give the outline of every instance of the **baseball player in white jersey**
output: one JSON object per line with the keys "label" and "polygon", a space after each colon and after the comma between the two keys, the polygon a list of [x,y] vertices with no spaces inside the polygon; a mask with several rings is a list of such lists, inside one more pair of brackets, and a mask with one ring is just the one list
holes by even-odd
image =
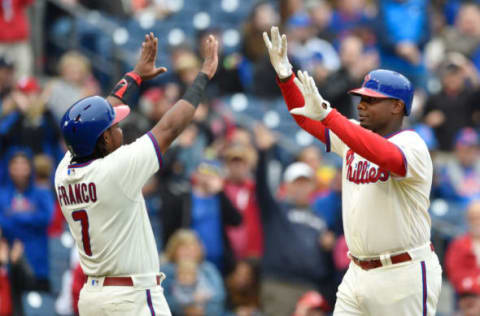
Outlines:
{"label": "baseball player in white jersey", "polygon": [[296,79],[287,57],[287,40],[285,35],[281,36],[277,27],[271,29],[271,40],[265,32],[264,37],[272,64],[278,74],[278,82],[291,114],[301,127],[325,143],[328,151],[332,151],[343,158],[342,181],[342,205],[344,232],[352,261],[338,289],[334,315],[423,315],[434,315],[441,287],[441,267],[430,241],[431,222],[428,211],[433,169],[427,146],[415,131],[401,129],[403,117],[410,114],[414,90],[407,78],[396,72],[380,69],[372,71],[366,76],[361,87],[349,92],[362,97],[358,105],[359,122],[349,120],[330,107],[330,103],[321,97],[313,80],[306,72],[299,72]]}
{"label": "baseball player in white jersey", "polygon": [[207,41],[205,60],[197,77],[185,94],[161,119],[148,133],[129,145],[123,145],[123,135],[118,123],[128,115],[130,109],[125,105],[125,98],[136,90],[143,80],[148,80],[167,70],[155,66],[158,40],[151,32],[145,38],[140,59],[133,72],[127,73],[107,99],[98,96],[88,97],[77,102],[69,108],[62,119],[61,128],[69,150],[57,167],[55,181],[57,196],[79,252],[81,266],[88,279],[80,293],[79,306],[80,315],[171,315],[163,294],[161,283],[163,276],[160,271],[157,249],[141,191],[143,185],[162,165],[162,155],[173,141],[191,121],[196,107],[202,99],[205,87],[216,71],[218,62],[217,51],[218,41],[211,35]]}

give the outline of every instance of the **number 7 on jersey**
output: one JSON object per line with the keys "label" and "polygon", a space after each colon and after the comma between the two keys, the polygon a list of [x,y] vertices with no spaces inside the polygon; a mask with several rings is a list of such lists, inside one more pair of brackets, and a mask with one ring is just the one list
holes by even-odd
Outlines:
{"label": "number 7 on jersey", "polygon": [[89,256],[92,256],[89,232],[88,233],[89,228],[88,213],[84,210],[77,210],[72,213],[72,218],[76,221],[80,221],[81,226],[82,240],[83,245],[85,253]]}

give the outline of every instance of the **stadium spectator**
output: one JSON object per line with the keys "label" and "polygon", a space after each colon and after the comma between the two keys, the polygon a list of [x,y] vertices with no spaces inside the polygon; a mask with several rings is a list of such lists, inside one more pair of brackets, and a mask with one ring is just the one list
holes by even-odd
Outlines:
{"label": "stadium spectator", "polygon": [[226,169],[226,175],[224,185],[224,189],[225,194],[242,215],[244,221],[238,227],[227,227],[227,234],[234,253],[237,260],[249,257],[255,257],[260,258],[263,253],[263,235],[258,206],[255,194],[255,182],[252,178],[252,169],[255,163],[255,150],[251,147],[239,144],[232,144],[227,147],[223,153]]}
{"label": "stadium spectator", "polygon": [[183,310],[192,305],[197,305],[200,309],[205,310],[206,305],[213,295],[212,290],[209,286],[208,280],[206,280],[204,275],[198,273],[198,267],[196,262],[192,260],[180,260],[177,264],[175,280],[172,284],[172,297],[179,305],[182,310]]}
{"label": "stadium spectator", "polygon": [[[210,160],[205,160],[198,165],[192,176],[192,186],[191,193],[181,199],[176,207],[170,210],[164,209],[164,213],[174,213],[168,216],[171,222],[165,223],[168,231],[174,231],[179,228],[190,228],[195,231],[205,248],[205,256],[207,260],[215,264],[220,271],[228,273],[232,269],[235,258],[229,241],[227,235],[227,226],[239,226],[242,221],[242,216],[225,194],[223,190],[224,184],[222,167],[218,161]],[[179,215],[179,209],[183,211]]]}
{"label": "stadium spectator", "polygon": [[[31,159],[27,152],[12,149],[7,157],[8,165],[8,180],[6,185],[0,188],[0,225],[3,234],[15,251],[16,259],[11,261],[19,262],[11,271],[12,293],[13,302],[16,310],[15,315],[22,315],[22,292],[31,290],[50,291],[49,270],[48,241],[47,229],[53,212],[54,200],[52,192],[48,189],[38,187],[34,182],[34,172]],[[24,250],[25,260],[20,260]]]}
{"label": "stadium spectator", "polygon": [[51,176],[53,171],[53,164],[52,159],[48,156],[43,154],[39,154],[34,156],[33,160],[33,164],[35,172],[35,182],[37,186],[48,190],[52,188]]}
{"label": "stadium spectator", "polygon": [[446,28],[444,30],[440,35],[431,41],[435,43],[437,58],[437,60],[443,60],[449,52],[458,52],[472,60],[478,70],[480,70],[480,8],[478,3],[470,2],[463,2],[460,7],[458,13],[455,18],[454,25]]}
{"label": "stadium spectator", "polygon": [[330,4],[325,0],[305,0],[304,3],[304,7],[309,16],[314,27],[316,37],[332,42],[335,37],[335,33],[331,30],[330,25],[333,13]]}
{"label": "stadium spectator", "polygon": [[[25,260],[24,255],[24,246],[22,242],[16,239],[11,245],[7,247],[4,251],[8,251],[8,276],[10,283],[11,313],[5,315],[23,316],[22,294],[27,290],[39,290],[35,286],[35,282],[36,280],[32,273],[31,268]],[[4,302],[8,304],[8,301]]]}
{"label": "stadium spectator", "polygon": [[8,183],[0,189],[0,223],[4,236],[12,243],[16,238],[24,243],[27,261],[31,266],[40,287],[48,289],[48,279],[49,273],[48,256],[44,255],[48,252],[47,229],[53,212],[54,204],[54,199],[50,190],[37,186],[34,182],[34,172],[31,158],[27,151],[17,150],[11,150],[8,156]]}
{"label": "stadium spectator", "polygon": [[161,178],[160,182],[162,193],[166,195],[168,199],[172,199],[188,192],[191,186],[190,179],[197,165],[201,162],[205,149],[208,144],[208,136],[201,134],[197,124],[193,123],[185,129],[174,144],[164,156],[162,170],[160,170]]}
{"label": "stadium spectator", "polygon": [[[245,58],[241,53],[237,52],[226,54],[224,50],[224,45],[222,40],[219,40],[219,46],[218,50],[219,58],[219,66],[214,78],[210,82],[206,93],[208,97],[217,97],[229,94],[237,93],[245,91],[242,73],[244,71],[243,67],[248,63]],[[203,56],[202,51],[205,40],[209,34],[214,34],[217,38],[222,39],[220,29],[208,29],[198,33],[197,37],[197,41],[200,52],[198,53]]]}
{"label": "stadium spectator", "polygon": [[466,215],[468,224],[468,232],[464,235],[457,237],[448,247],[445,258],[445,267],[448,278],[456,291],[459,292],[468,284],[478,282],[477,286],[480,287],[480,267],[478,263],[480,262],[480,254],[477,252],[480,245],[480,200],[475,200],[469,204]]}
{"label": "stadium spectator", "polygon": [[158,177],[151,177],[142,189],[142,193],[144,197],[147,210],[150,220],[155,239],[156,244],[158,252],[161,252],[163,243],[161,239],[163,235],[162,228],[162,216],[161,212],[162,202],[159,192]]}
{"label": "stadium spectator", "polygon": [[0,151],[4,157],[6,150],[13,146],[17,146],[28,147],[35,154],[43,153],[49,155],[56,163],[63,154],[60,144],[60,136],[59,127],[51,112],[46,107],[45,102],[41,96],[41,89],[35,78],[29,77],[21,79],[17,82],[16,87],[9,98],[4,102],[3,106],[14,109],[7,115],[0,119],[0,142],[1,146]]}
{"label": "stadium spectator", "polygon": [[28,76],[32,75],[33,63],[33,58],[29,40],[30,36],[30,24],[26,10],[34,1],[32,0],[8,0],[1,3],[0,8],[0,56],[6,56],[15,63],[15,71],[17,79],[24,76]]}
{"label": "stadium spectator", "polygon": [[10,109],[4,109],[2,106],[5,97],[7,97],[13,88],[15,83],[14,76],[14,68],[13,64],[4,57],[0,57],[0,117],[6,115]]}
{"label": "stadium spectator", "polygon": [[[201,315],[222,315],[224,310],[225,298],[225,292],[223,282],[220,274],[216,267],[205,259],[203,249],[200,241],[195,233],[191,230],[179,229],[174,234],[167,243],[164,254],[166,262],[161,266],[162,270],[167,276],[162,285],[164,287],[165,295],[170,308],[174,316],[187,315],[190,313],[196,312]],[[176,273],[179,262],[183,260],[192,260],[198,265],[197,276],[204,279],[207,285],[212,290],[212,295],[206,304],[205,308],[195,305],[187,307],[187,311],[183,310],[178,302],[173,295],[174,282],[176,281]]]}
{"label": "stadium spectator", "polygon": [[339,51],[341,66],[337,71],[330,73],[326,79],[318,83],[320,92],[325,96],[338,111],[347,117],[353,118],[356,111],[353,104],[351,95],[346,92],[356,87],[360,86],[365,75],[370,71],[378,67],[379,57],[377,51],[372,49],[367,50],[360,37],[352,35],[350,35],[343,38],[340,42],[340,51]]}
{"label": "stadium spectator", "polygon": [[401,1],[391,0],[380,0],[379,6],[377,34],[378,34],[381,58],[381,67],[393,70],[400,72],[409,78],[417,89],[420,88],[426,89],[427,77],[427,71],[422,56],[424,46],[430,38],[428,9],[429,1],[425,0],[405,0]]}
{"label": "stadium spectator", "polygon": [[440,75],[442,84],[442,88],[439,92],[428,97],[425,106],[423,116],[423,121],[434,130],[435,135],[438,141],[438,149],[444,151],[451,151],[454,147],[455,136],[461,128],[472,125],[472,110],[471,106],[474,91],[465,83],[467,79],[461,65],[454,59],[445,61],[441,68]]}
{"label": "stadium spectator", "polygon": [[302,296],[299,300],[296,306],[295,312],[294,312],[293,316],[327,316],[331,309],[325,298],[319,293],[314,291],[309,291]]}
{"label": "stadium spectator", "polygon": [[339,168],[334,171],[333,178],[329,181],[328,186],[324,191],[317,195],[313,201],[312,208],[317,215],[324,219],[329,230],[337,236],[343,235],[341,192],[342,174],[342,170]]}
{"label": "stadium spectator", "polygon": [[335,2],[336,6],[331,18],[329,27],[336,35],[337,39],[341,40],[344,37],[356,33],[362,33],[368,37],[370,36],[367,31],[372,19],[368,13],[367,8],[367,1],[363,0],[340,0]]}
{"label": "stadium spectator", "polygon": [[458,297],[458,304],[460,311],[454,316],[475,316],[480,314],[480,284],[477,279],[471,278],[462,284],[457,293]]}
{"label": "stadium spectator", "polygon": [[252,10],[244,26],[243,33],[243,49],[242,49],[244,56],[254,63],[259,61],[264,58],[265,54],[262,33],[270,29],[271,26],[277,24],[279,20],[278,14],[274,8],[270,3],[264,1],[257,4]]}
{"label": "stadium spectator", "polygon": [[292,60],[298,64],[300,68],[310,72],[319,83],[324,80],[328,74],[337,70],[340,68],[340,59],[332,44],[322,39],[314,37],[315,31],[309,15],[304,12],[299,12],[290,17],[286,24],[289,41],[288,51],[291,56]]}
{"label": "stadium spectator", "polygon": [[306,163],[297,162],[288,166],[284,173],[284,181],[286,185],[285,199],[278,200],[270,190],[267,182],[270,151],[275,143],[275,139],[269,130],[259,126],[256,130],[256,139],[259,150],[259,159],[256,176],[257,187],[257,197],[263,222],[265,249],[262,266],[262,282],[261,289],[262,305],[267,316],[274,315],[291,315],[298,300],[305,291],[332,288],[329,279],[332,275],[331,256],[331,249],[324,249],[326,239],[330,239],[325,221],[314,213],[310,206],[311,196],[315,191],[314,172]]}
{"label": "stadium spectator", "polygon": [[186,87],[192,83],[195,78],[195,74],[199,72],[200,66],[200,62],[196,54],[191,50],[185,47],[181,46],[180,47],[176,47],[172,53],[172,65],[176,76],[180,85],[180,90],[184,91]]}
{"label": "stadium spectator", "polygon": [[246,314],[251,315],[258,315],[261,309],[260,302],[260,271],[259,262],[253,259],[245,259],[237,262],[231,274],[227,276],[225,281],[227,292],[227,310],[231,313],[238,316]]}
{"label": "stadium spectator", "polygon": [[75,51],[69,51],[62,56],[58,64],[58,78],[53,79],[46,85],[44,93],[47,101],[47,106],[54,115],[57,123],[69,107],[78,100],[84,97],[99,94],[100,88],[91,71],[90,63],[86,57]]}
{"label": "stadium spectator", "polygon": [[179,88],[177,84],[173,83],[169,83],[162,87],[152,87],[143,92],[139,100],[138,105],[122,123],[122,128],[124,132],[124,143],[130,143],[146,133],[153,127],[155,122],[157,122],[176,101],[179,96]]}
{"label": "stadium spectator", "polygon": [[12,315],[12,304],[11,289],[10,280],[8,272],[8,266],[10,262],[10,250],[9,246],[7,242],[4,238],[0,236],[0,298],[0,316],[8,316]]}
{"label": "stadium spectator", "polygon": [[337,71],[340,67],[340,60],[334,47],[328,41],[314,37],[314,29],[309,16],[303,12],[294,14],[288,21],[287,28],[289,43],[288,50],[293,62],[298,63],[299,67],[311,73],[316,82],[323,82],[331,72]]}
{"label": "stadium spectator", "polygon": [[436,197],[443,198],[452,202],[467,203],[471,200],[480,196],[480,162],[478,159],[480,142],[477,132],[471,128],[463,128],[458,134],[456,139],[454,157],[448,161],[445,165],[437,168],[437,180],[433,191]]}
{"label": "stadium spectator", "polygon": [[279,20],[279,16],[272,4],[266,1],[261,1],[253,8],[243,27],[241,53],[247,59],[242,66],[242,74],[245,90],[257,96],[265,98],[280,96],[280,92],[272,78],[276,77],[274,71],[267,60],[264,48],[262,33],[267,30],[273,25],[277,24]]}
{"label": "stadium spectator", "polygon": [[336,172],[335,168],[323,161],[323,158],[319,148],[315,145],[311,145],[302,149],[298,154],[297,161],[303,162],[307,164],[314,170],[315,174],[316,184],[315,195],[320,194],[325,191],[329,189],[331,180],[334,178]]}

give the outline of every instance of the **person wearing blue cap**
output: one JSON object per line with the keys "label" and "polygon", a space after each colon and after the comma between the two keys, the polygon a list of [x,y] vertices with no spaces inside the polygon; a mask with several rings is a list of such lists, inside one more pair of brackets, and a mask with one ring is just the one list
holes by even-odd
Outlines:
{"label": "person wearing blue cap", "polygon": [[345,238],[349,251],[350,265],[338,289],[334,316],[435,315],[442,282],[442,270],[430,240],[431,221],[428,211],[433,172],[432,161],[426,144],[418,134],[411,130],[402,130],[403,118],[411,114],[414,89],[409,80],[400,73],[385,69],[376,69],[366,75],[361,87],[349,92],[362,98],[357,106],[359,122],[348,120],[335,109],[320,95],[313,79],[307,72],[299,71],[296,79],[287,56],[287,37],[279,33],[278,28],[272,27],[271,40],[266,32],[264,38],[272,65],[278,76],[277,80],[289,110],[298,125],[326,144],[327,151],[332,151],[341,157],[343,162],[342,177],[342,213]]}
{"label": "person wearing blue cap", "polygon": [[455,145],[454,156],[439,168],[434,191],[434,195],[439,198],[442,198],[450,202],[459,203],[466,206],[473,198],[480,198],[480,161],[478,160],[480,140],[478,133],[472,128],[467,127],[460,130],[455,137]]}

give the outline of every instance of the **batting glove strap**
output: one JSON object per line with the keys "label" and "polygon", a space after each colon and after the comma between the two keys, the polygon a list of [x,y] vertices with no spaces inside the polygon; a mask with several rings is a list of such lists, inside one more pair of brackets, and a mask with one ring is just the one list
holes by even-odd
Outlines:
{"label": "batting glove strap", "polygon": [[131,71],[131,72],[126,73],[124,77],[116,84],[112,91],[110,95],[114,96],[121,100],[125,105],[132,97],[132,96],[136,94],[142,82],[141,76],[135,72]]}

